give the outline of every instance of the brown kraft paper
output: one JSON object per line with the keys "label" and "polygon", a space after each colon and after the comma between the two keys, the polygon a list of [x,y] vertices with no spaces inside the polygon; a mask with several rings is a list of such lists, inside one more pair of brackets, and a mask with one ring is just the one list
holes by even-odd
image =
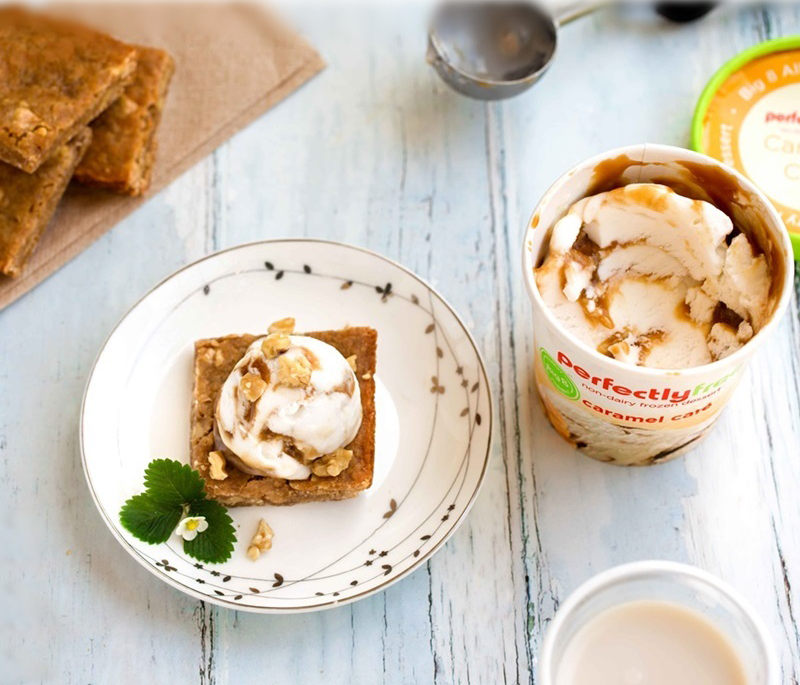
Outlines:
{"label": "brown kraft paper", "polygon": [[123,197],[104,191],[71,186],[21,276],[13,279],[0,276],[0,310],[29,291],[154,195],[236,133],[323,69],[324,61],[312,46],[284,25],[268,9],[244,4],[126,4],[51,6],[53,12],[76,19],[128,42],[163,48],[175,58],[176,68],[157,135],[158,151],[150,190],[141,198]]}

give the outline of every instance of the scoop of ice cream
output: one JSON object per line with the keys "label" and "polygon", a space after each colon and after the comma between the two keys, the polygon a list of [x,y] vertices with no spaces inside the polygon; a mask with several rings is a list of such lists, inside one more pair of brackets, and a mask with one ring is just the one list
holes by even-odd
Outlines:
{"label": "scoop of ice cream", "polygon": [[546,258],[536,272],[536,284],[544,301],[570,333],[607,355],[627,363],[660,368],[684,368],[708,363],[730,354],[747,342],[769,318],[771,277],[765,255],[756,253],[746,235],[736,232],[729,216],[707,202],[686,198],[659,184],[633,184],[581,199],[554,225]]}
{"label": "scoop of ice cream", "polygon": [[277,335],[255,340],[226,380],[221,390],[215,414],[217,434],[236,464],[247,473],[294,480],[308,478],[312,473],[306,462],[344,447],[354,439],[361,425],[362,411],[358,382],[347,360],[332,346],[310,337]]}

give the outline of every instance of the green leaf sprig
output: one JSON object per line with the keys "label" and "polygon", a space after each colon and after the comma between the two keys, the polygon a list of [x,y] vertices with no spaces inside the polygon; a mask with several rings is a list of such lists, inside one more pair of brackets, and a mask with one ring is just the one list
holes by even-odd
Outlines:
{"label": "green leaf sprig", "polygon": [[203,479],[198,472],[189,466],[171,459],[154,459],[145,470],[145,491],[127,500],[120,511],[120,520],[124,528],[138,539],[150,544],[159,544],[167,541],[184,516],[203,516],[209,527],[192,540],[184,540],[184,552],[189,556],[208,563],[220,563],[230,559],[236,540],[236,532],[226,508],[217,502],[206,498]]}

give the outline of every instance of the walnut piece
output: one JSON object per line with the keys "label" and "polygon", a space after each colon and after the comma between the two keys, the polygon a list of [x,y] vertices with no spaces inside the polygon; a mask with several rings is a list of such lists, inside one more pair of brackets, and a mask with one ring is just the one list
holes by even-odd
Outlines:
{"label": "walnut piece", "polygon": [[321,477],[332,477],[337,476],[348,467],[353,457],[353,451],[341,448],[332,453],[319,458],[312,462],[311,467],[312,473]]}
{"label": "walnut piece", "polygon": [[257,401],[263,394],[268,384],[258,375],[251,373],[247,373],[241,378],[240,385],[240,390],[248,401],[253,402]]}
{"label": "walnut piece", "polygon": [[247,550],[247,554],[250,559],[255,561],[260,557],[261,553],[268,551],[272,546],[272,540],[274,536],[274,531],[262,517],[259,521],[257,530],[252,538]]}
{"label": "walnut piece", "polygon": [[281,385],[291,388],[295,388],[306,387],[310,381],[312,370],[310,361],[303,355],[292,357],[285,355],[278,357],[278,381],[276,385]]}
{"label": "walnut piece", "polygon": [[616,358],[624,357],[630,354],[631,349],[629,343],[623,340],[613,344],[608,347],[608,351]]}
{"label": "walnut piece", "polygon": [[210,467],[209,472],[210,477],[215,480],[224,480],[228,477],[228,473],[225,470],[226,460],[220,451],[213,451],[209,453],[209,463]]}
{"label": "walnut piece", "polygon": [[357,371],[357,355],[354,354],[346,358],[346,360],[353,372],[356,373]]}
{"label": "walnut piece", "polygon": [[128,116],[138,109],[138,104],[130,98],[122,94],[115,104],[119,112],[123,116]]}
{"label": "walnut piece", "polygon": [[204,358],[210,363],[217,367],[221,366],[225,360],[221,350],[215,349],[216,345],[209,344],[205,348],[203,354]]}
{"label": "walnut piece", "polygon": [[268,336],[262,341],[261,348],[262,352],[267,359],[271,359],[275,357],[279,354],[288,350],[291,346],[291,341],[287,334],[276,333]]}
{"label": "walnut piece", "polygon": [[301,453],[303,462],[308,465],[309,464],[323,455],[316,451],[312,446],[306,446],[302,449],[298,448]]}
{"label": "walnut piece", "polygon": [[269,334],[278,333],[289,335],[293,333],[295,326],[295,319],[292,317],[288,317],[274,322],[269,326],[268,331]]}
{"label": "walnut piece", "polygon": [[41,123],[41,119],[32,111],[26,107],[19,106],[15,109],[12,120],[15,125],[21,128],[26,128],[33,129],[34,126]]}

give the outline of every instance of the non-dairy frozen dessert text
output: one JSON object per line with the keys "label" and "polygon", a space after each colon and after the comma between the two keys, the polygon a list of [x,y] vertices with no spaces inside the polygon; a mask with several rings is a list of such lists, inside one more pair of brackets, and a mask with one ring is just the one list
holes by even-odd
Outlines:
{"label": "non-dairy frozen dessert text", "polygon": [[750,340],[769,318],[771,277],[767,260],[725,214],[710,203],[681,196],[663,184],[632,184],[582,199],[570,207],[566,215],[554,225],[545,261],[535,271],[537,288],[547,306],[569,332],[602,353],[625,363],[663,369],[678,369],[702,365],[726,357]]}
{"label": "non-dairy frozen dessert text", "polygon": [[297,480],[310,478],[313,464],[325,461],[322,457],[344,453],[343,448],[355,438],[362,423],[362,409],[358,383],[351,365],[334,347],[312,337],[275,333],[254,341],[232,371],[222,387],[215,412],[216,436],[229,459],[241,470],[254,475]]}

